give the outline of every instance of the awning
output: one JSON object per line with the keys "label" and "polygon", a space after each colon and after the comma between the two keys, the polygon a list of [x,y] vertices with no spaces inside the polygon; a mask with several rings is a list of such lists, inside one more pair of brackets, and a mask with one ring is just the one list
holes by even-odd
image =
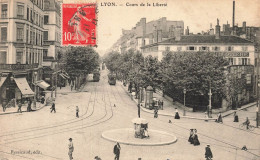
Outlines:
{"label": "awning", "polygon": [[39,81],[38,82],[37,80],[36,85],[45,90],[46,89],[50,86],[48,83],[43,80]]}
{"label": "awning", "polygon": [[1,87],[5,81],[7,77],[0,77],[0,89]]}
{"label": "awning", "polygon": [[34,96],[34,93],[31,89],[26,79],[27,78],[14,78],[15,81],[23,96],[26,97],[30,97]]}

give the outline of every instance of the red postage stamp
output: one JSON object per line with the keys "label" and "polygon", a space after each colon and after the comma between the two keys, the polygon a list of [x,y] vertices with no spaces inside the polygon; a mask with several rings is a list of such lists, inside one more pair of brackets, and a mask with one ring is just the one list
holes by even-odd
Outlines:
{"label": "red postage stamp", "polygon": [[96,4],[92,3],[86,3],[84,4],[62,4],[62,20],[63,18],[62,25],[62,45],[65,46],[71,45],[82,46],[86,45],[91,46],[95,46],[96,44],[96,37],[97,17],[96,15],[97,11]]}

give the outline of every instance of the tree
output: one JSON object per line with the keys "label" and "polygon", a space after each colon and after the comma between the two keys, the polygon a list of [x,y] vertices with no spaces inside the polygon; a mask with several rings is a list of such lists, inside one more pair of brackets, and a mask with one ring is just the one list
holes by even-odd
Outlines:
{"label": "tree", "polygon": [[76,77],[80,75],[80,74],[84,74],[85,75],[90,73],[94,71],[93,70],[99,67],[100,60],[99,57],[98,53],[91,47],[71,47],[70,49],[66,51],[66,68],[65,68],[68,74],[72,77]]}
{"label": "tree", "polygon": [[[208,98],[209,87],[211,89],[214,95],[220,98],[225,98],[225,92],[224,87],[226,83],[226,79],[224,75],[224,68],[227,64],[228,66],[228,62],[225,58],[217,56],[213,53],[197,52],[188,52],[172,53],[168,52],[161,62],[164,63],[163,67],[166,68],[162,75],[162,79],[165,84],[164,87],[168,88],[168,92],[169,92],[178,99],[181,100],[183,99],[183,89],[185,88],[187,91],[187,103],[191,103],[194,104],[201,101],[205,104],[208,102],[204,100]],[[204,97],[203,100],[199,98]]]}

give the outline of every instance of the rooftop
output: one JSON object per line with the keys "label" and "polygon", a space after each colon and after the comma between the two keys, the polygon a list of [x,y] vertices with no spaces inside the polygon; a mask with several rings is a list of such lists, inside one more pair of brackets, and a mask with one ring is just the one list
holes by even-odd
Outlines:
{"label": "rooftop", "polygon": [[218,39],[215,38],[215,35],[182,35],[179,41],[175,40],[175,38],[171,38],[158,43],[156,43],[144,46],[143,48],[144,48],[157,45],[164,44],[253,44],[253,42],[249,40],[248,40],[235,36],[227,35],[229,36],[220,36],[220,38]]}

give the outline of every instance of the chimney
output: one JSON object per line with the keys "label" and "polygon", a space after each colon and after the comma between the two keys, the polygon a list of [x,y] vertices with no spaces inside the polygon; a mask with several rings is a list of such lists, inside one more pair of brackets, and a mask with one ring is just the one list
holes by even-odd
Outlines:
{"label": "chimney", "polygon": [[220,39],[220,30],[219,19],[217,19],[217,24],[215,28],[215,37],[216,39]]}
{"label": "chimney", "polygon": [[187,29],[185,31],[185,35],[189,35],[189,27],[187,25]]}
{"label": "chimney", "polygon": [[246,22],[244,20],[242,30],[244,32],[246,32]]}
{"label": "chimney", "polygon": [[234,34],[235,21],[235,1],[233,1],[233,13],[232,22],[233,32]]}

